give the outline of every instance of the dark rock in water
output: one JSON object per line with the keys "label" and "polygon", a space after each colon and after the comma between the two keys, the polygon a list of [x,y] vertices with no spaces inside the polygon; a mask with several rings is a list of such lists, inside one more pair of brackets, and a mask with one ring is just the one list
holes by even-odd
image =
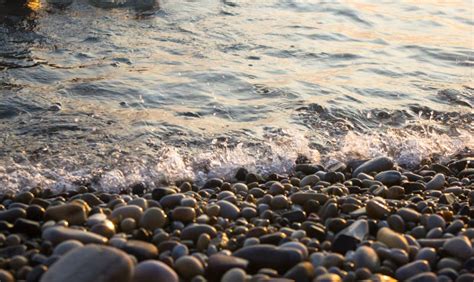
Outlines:
{"label": "dark rock in water", "polygon": [[341,231],[337,234],[334,241],[332,245],[332,250],[339,253],[344,254],[350,250],[355,250],[358,244],[368,238],[369,232],[369,225],[366,219],[359,219]]}
{"label": "dark rock in water", "polygon": [[164,263],[160,261],[156,260],[148,260],[140,263],[136,266],[133,275],[132,282],[142,282],[159,281],[174,282],[178,282],[179,278],[175,271],[170,267]]}
{"label": "dark rock in water", "polygon": [[177,193],[176,192],[176,191],[170,188],[169,188],[159,187],[161,188],[157,188],[153,189],[152,194],[152,199],[157,201],[161,200],[164,196]]}
{"label": "dark rock in water", "polygon": [[428,272],[430,271],[430,267],[427,261],[422,260],[418,260],[405,265],[397,269],[395,273],[395,277],[399,280],[403,281],[421,273]]}
{"label": "dark rock in water", "polygon": [[378,157],[373,159],[372,159],[364,163],[355,169],[352,174],[353,177],[357,177],[358,173],[362,173],[379,172],[392,169],[394,165],[393,160],[389,158],[385,157]]}
{"label": "dark rock in water", "polygon": [[295,171],[304,173],[306,175],[313,174],[319,171],[324,170],[324,168],[318,165],[306,164],[297,164],[295,167]]}
{"label": "dark rock in water", "polygon": [[262,244],[242,248],[236,251],[233,255],[248,260],[250,265],[248,266],[250,271],[256,271],[262,268],[272,268],[276,270],[280,273],[284,273],[297,264],[303,260],[303,256],[298,250],[292,249],[279,249],[272,245],[266,245]]}
{"label": "dark rock in water", "polygon": [[207,180],[205,184],[203,185],[202,189],[210,188],[221,187],[223,184],[223,180],[218,178],[212,178],[208,180]]}
{"label": "dark rock in water", "polygon": [[233,256],[229,256],[220,254],[215,254],[210,256],[208,260],[208,266],[206,272],[211,281],[220,281],[220,278],[229,270],[233,268],[237,268],[246,269],[248,264],[247,260]]}
{"label": "dark rock in water", "polygon": [[[60,8],[64,8],[72,4],[73,2],[73,0],[47,0],[47,3],[55,7]],[[50,111],[60,111],[61,109],[61,105],[60,103],[56,103],[49,108]]]}
{"label": "dark rock in water", "polygon": [[132,261],[127,254],[117,249],[109,247],[93,245],[77,248],[60,258],[42,277],[41,282],[61,282],[66,281],[71,282],[90,281],[113,282],[127,282],[131,280],[132,276]]}
{"label": "dark rock in water", "polygon": [[375,180],[379,181],[386,185],[390,186],[399,184],[401,181],[402,176],[401,173],[395,170],[387,170],[389,171],[384,171],[379,173],[375,176]]}
{"label": "dark rock in water", "polygon": [[241,181],[245,181],[248,173],[248,170],[244,168],[239,168],[236,173],[235,176],[236,180]]}
{"label": "dark rock in water", "polygon": [[144,194],[145,193],[147,188],[146,184],[142,182],[138,182],[131,186],[131,190],[132,194],[135,194],[140,196]]}
{"label": "dark rock in water", "polygon": [[125,245],[121,247],[122,250],[132,255],[133,255],[140,261],[157,258],[158,254],[158,250],[156,246],[150,243],[142,241],[136,240],[128,240]]}

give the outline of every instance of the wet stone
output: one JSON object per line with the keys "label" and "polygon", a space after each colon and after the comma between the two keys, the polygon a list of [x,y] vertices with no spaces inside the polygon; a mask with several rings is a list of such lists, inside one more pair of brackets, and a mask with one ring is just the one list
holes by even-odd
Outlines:
{"label": "wet stone", "polygon": [[134,256],[140,261],[156,258],[158,255],[158,250],[156,246],[150,243],[142,241],[136,240],[129,240],[120,248],[124,251]]}
{"label": "wet stone", "polygon": [[445,177],[443,174],[439,173],[438,173],[427,183],[426,184],[426,190],[440,190],[444,187],[445,183]]}
{"label": "wet stone", "polygon": [[353,256],[354,264],[356,268],[366,268],[372,271],[373,272],[377,271],[380,266],[380,262],[377,253],[372,248],[365,246],[360,246],[356,251]]}
{"label": "wet stone", "polygon": [[43,232],[42,238],[51,242],[55,245],[67,240],[75,240],[79,241],[84,244],[104,244],[107,242],[107,238],[94,233],[80,230],[63,227],[50,227]]}
{"label": "wet stone", "polygon": [[203,275],[204,273],[204,268],[202,264],[196,257],[190,256],[183,256],[176,261],[174,267],[180,276],[186,279],[189,279],[197,275]]}
{"label": "wet stone", "polygon": [[332,250],[339,253],[344,254],[350,250],[355,250],[358,244],[363,241],[368,237],[369,233],[369,225],[367,221],[362,219],[356,221],[341,231],[337,234],[334,241],[332,245]]}
{"label": "wet stone", "polygon": [[303,260],[303,256],[298,250],[290,249],[279,249],[274,246],[261,244],[261,245],[250,246],[242,248],[236,251],[233,255],[247,260],[249,263],[249,268],[255,270],[262,268],[272,268],[276,269],[279,273],[283,273],[287,271],[292,267]]}
{"label": "wet stone", "polygon": [[239,268],[234,268],[232,269],[227,271],[224,275],[221,280],[221,282],[244,282],[247,280],[246,277],[246,272],[243,270]]}
{"label": "wet stone", "polygon": [[223,255],[224,254],[214,254],[209,257],[208,264],[207,272],[209,276],[212,280],[219,280],[223,274],[232,269],[238,268],[243,269],[247,269],[248,261],[239,257]]}
{"label": "wet stone", "polygon": [[418,274],[430,271],[430,267],[427,261],[421,260],[417,260],[403,266],[397,269],[395,273],[395,277],[399,280],[406,280]]}
{"label": "wet stone", "polygon": [[55,221],[66,220],[69,224],[74,225],[80,225],[84,223],[87,219],[86,212],[83,206],[78,204],[73,203],[69,204],[51,206],[46,209],[45,218],[55,220]]}
{"label": "wet stone", "polygon": [[[114,248],[95,245],[84,246],[77,248],[60,258],[42,277],[41,282],[58,282],[67,281],[71,282],[88,281],[117,282],[127,282],[131,280],[132,274],[132,262],[127,254]],[[101,280],[97,280],[99,276]]]}
{"label": "wet stone", "polygon": [[402,178],[402,177],[401,173],[395,170],[388,170],[379,173],[375,176],[375,180],[379,181],[388,186],[396,185],[400,183]]}
{"label": "wet stone", "polygon": [[408,251],[408,243],[404,236],[403,235],[393,231],[386,227],[382,227],[377,233],[377,241],[379,241],[391,248],[397,248],[402,249],[406,251]]}
{"label": "wet stone", "polygon": [[174,270],[163,262],[156,260],[148,260],[141,262],[135,267],[133,275],[132,282],[146,282],[161,281],[174,282],[178,282],[179,280],[178,276]]}
{"label": "wet stone", "polygon": [[473,255],[472,250],[472,246],[471,242],[467,237],[463,236],[459,236],[446,240],[443,245],[443,249],[448,253],[453,256],[463,260],[467,259]]}
{"label": "wet stone", "polygon": [[389,158],[385,157],[378,157],[365,162],[355,169],[352,174],[353,177],[357,177],[358,173],[362,173],[379,172],[388,170],[392,169],[394,165],[393,161]]}

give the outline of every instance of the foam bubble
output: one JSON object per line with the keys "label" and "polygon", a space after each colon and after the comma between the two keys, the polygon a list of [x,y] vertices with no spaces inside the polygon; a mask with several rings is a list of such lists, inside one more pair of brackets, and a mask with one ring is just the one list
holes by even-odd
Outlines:
{"label": "foam bubble", "polygon": [[4,166],[0,166],[0,187],[6,190],[19,191],[37,187],[50,188],[56,191],[73,190],[79,185],[88,184],[99,190],[111,192],[118,192],[137,182],[143,182],[152,188],[179,180],[189,180],[201,183],[212,177],[220,177],[230,181],[238,168],[243,167],[250,171],[266,174],[272,173],[291,174],[297,158],[303,154],[311,162],[327,165],[336,161],[346,162],[352,159],[367,159],[382,155],[391,156],[400,166],[415,167],[426,158],[434,158],[441,162],[446,161],[454,154],[474,147],[472,136],[468,131],[459,131],[456,136],[445,133],[441,133],[392,128],[385,131],[380,131],[363,134],[351,131],[341,138],[337,144],[329,148],[324,148],[328,151],[322,155],[312,146],[310,141],[304,133],[288,131],[278,134],[269,135],[259,144],[251,144],[241,143],[231,146],[224,142],[213,142],[207,146],[201,146],[194,148],[185,147],[163,146],[153,153],[142,154],[137,150],[130,153],[117,150],[112,157],[113,161],[98,162],[98,159],[83,161],[84,156],[76,157],[60,155],[34,162],[25,157],[10,158]]}

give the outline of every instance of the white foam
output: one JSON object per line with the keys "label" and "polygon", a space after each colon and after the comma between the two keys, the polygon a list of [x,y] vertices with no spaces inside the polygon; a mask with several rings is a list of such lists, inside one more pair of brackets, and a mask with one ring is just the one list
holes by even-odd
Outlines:
{"label": "white foam", "polygon": [[122,159],[119,155],[113,164],[99,163],[95,161],[84,164],[70,156],[58,156],[52,159],[45,159],[43,163],[34,164],[22,158],[16,162],[11,158],[5,166],[0,166],[0,186],[7,190],[18,191],[38,187],[50,188],[56,191],[75,189],[81,180],[90,181],[94,188],[115,193],[137,182],[144,182],[152,188],[178,180],[191,180],[201,183],[211,177],[220,177],[230,181],[239,167],[264,174],[273,173],[291,173],[298,155],[304,155],[314,163],[328,164],[337,161],[346,162],[351,159],[364,159],[384,155],[392,157],[400,164],[406,166],[416,166],[424,159],[433,156],[438,156],[440,161],[446,161],[449,157],[466,148],[474,148],[472,136],[469,132],[461,132],[456,137],[445,134],[412,131],[397,129],[390,129],[383,132],[364,134],[350,132],[343,137],[333,149],[321,156],[318,151],[311,147],[309,141],[302,132],[288,132],[280,135],[268,136],[260,145],[251,145],[243,143],[230,147],[225,144],[214,144],[196,149],[165,146],[152,155],[141,156],[137,153],[127,154]]}

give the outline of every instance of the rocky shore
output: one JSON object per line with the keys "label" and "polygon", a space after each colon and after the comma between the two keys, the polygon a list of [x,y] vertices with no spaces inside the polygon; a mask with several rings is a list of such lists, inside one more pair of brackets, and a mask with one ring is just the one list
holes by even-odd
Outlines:
{"label": "rocky shore", "polygon": [[214,177],[202,185],[183,182],[152,189],[139,182],[120,194],[104,193],[83,185],[75,191],[56,193],[47,189],[36,188],[16,193],[0,191],[0,281],[108,281],[112,282],[177,281],[361,281],[474,281],[474,157],[457,158],[446,164],[430,163],[411,170],[400,167],[389,158],[381,157],[370,160],[337,163],[327,167],[305,163],[296,164],[293,175],[259,175],[240,168],[230,183]]}

